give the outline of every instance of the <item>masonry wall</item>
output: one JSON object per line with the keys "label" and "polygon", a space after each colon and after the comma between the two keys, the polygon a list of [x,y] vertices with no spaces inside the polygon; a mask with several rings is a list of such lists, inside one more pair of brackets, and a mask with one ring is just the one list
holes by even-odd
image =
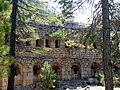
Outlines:
{"label": "masonry wall", "polygon": [[[28,89],[25,90],[31,90],[34,88],[36,88],[36,83],[41,80],[39,76],[42,65],[45,61],[47,61],[51,64],[52,68],[56,71],[58,81],[59,80],[72,80],[88,78],[92,76],[92,71],[94,71],[91,67],[93,64],[94,63],[100,64],[102,59],[101,55],[102,56],[100,51],[96,49],[92,49],[76,48],[65,48],[64,40],[62,40],[59,38],[52,38],[46,37],[46,39],[50,39],[50,45],[49,49],[47,46],[47,50],[44,51],[43,49],[46,48],[45,45],[45,39],[43,40],[44,42],[43,46],[39,47],[40,48],[36,47],[36,43],[35,41],[31,41],[30,44],[32,45],[28,46],[25,46],[21,47],[17,46],[16,49],[16,57],[15,66],[17,69],[16,68],[15,82],[15,86],[20,86],[15,89],[17,90],[21,90],[19,89],[23,87]],[[7,84],[7,78],[2,78],[0,81],[0,89],[2,90],[6,90]],[[60,44],[59,48],[56,48],[55,45],[55,40],[60,40]],[[40,53],[34,53],[30,51],[34,51],[39,49]],[[38,68],[33,67],[35,66],[36,64]],[[43,50],[42,52],[40,51]]]}
{"label": "masonry wall", "polygon": [[[91,67],[92,63],[97,62],[95,63],[100,63],[101,61],[101,56],[99,51],[97,50],[92,50],[78,49],[74,48],[76,49],[70,49],[66,48],[68,49],[62,48],[52,48],[50,51],[42,53],[43,54],[37,54],[32,55],[32,53],[27,54],[23,53],[25,54],[21,54],[19,55],[18,53],[18,60],[23,62],[24,61],[28,61],[35,62],[41,66],[44,61],[49,61],[49,63],[53,66],[57,65],[58,69],[59,67],[59,72],[58,79],[65,80],[69,79],[70,80],[76,76],[72,74],[74,74],[72,70],[72,66],[74,66],[74,65],[79,68],[79,79],[82,78],[91,77]],[[29,49],[29,47],[26,48]]]}

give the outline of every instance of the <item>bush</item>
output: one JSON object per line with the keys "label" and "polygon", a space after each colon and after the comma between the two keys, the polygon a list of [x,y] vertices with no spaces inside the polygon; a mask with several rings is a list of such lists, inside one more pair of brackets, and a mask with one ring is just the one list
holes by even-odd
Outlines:
{"label": "bush", "polygon": [[50,88],[55,88],[56,80],[56,75],[54,71],[53,72],[51,65],[47,62],[49,61],[45,61],[43,64],[43,66],[41,70],[40,78],[41,78],[42,89],[45,90],[50,90]]}

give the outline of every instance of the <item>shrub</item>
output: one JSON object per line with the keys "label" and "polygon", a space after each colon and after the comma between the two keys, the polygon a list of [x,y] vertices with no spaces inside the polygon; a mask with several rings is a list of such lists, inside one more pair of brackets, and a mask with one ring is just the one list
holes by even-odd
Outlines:
{"label": "shrub", "polygon": [[43,66],[41,70],[40,78],[41,78],[42,89],[45,90],[49,90],[51,88],[55,88],[56,79],[56,75],[54,71],[53,72],[51,65],[47,62],[49,61],[45,61],[43,64]]}

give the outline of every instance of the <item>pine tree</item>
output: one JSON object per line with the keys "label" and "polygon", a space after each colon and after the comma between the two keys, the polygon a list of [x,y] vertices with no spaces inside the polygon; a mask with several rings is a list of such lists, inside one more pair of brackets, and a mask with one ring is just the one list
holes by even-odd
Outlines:
{"label": "pine tree", "polygon": [[[15,43],[16,39],[15,35],[16,23],[16,18],[17,14],[16,16],[17,10],[17,4],[18,0],[13,0],[12,4],[13,2],[12,13],[11,21],[12,23],[11,28],[10,41],[10,56],[15,58]],[[15,72],[14,67],[14,62],[10,67],[10,74],[8,78],[8,85],[7,90],[14,90],[14,81],[15,77],[14,76]]]}
{"label": "pine tree", "polygon": [[101,0],[102,6],[102,15],[103,19],[102,17],[103,29],[103,42],[105,45],[105,47],[103,49],[103,64],[104,72],[105,86],[105,90],[113,90],[113,81],[112,70],[111,55],[111,49],[110,34],[110,28],[109,13],[109,4],[108,0]]}

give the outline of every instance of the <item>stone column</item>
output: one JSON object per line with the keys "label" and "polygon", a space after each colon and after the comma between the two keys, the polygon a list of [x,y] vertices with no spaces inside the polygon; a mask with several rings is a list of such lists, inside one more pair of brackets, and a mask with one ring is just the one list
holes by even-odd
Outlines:
{"label": "stone column", "polygon": [[81,65],[81,78],[84,79],[82,78],[86,78],[90,77],[91,73],[91,70],[90,65],[88,61],[86,62],[87,61],[83,61]]}
{"label": "stone column", "polygon": [[69,62],[65,62],[63,66],[62,64],[62,80],[70,80],[71,78],[71,68]]}
{"label": "stone column", "polygon": [[33,83],[33,68],[32,64],[28,63],[24,64],[27,66],[23,66],[23,86],[25,86]]}
{"label": "stone column", "polygon": [[51,48],[55,48],[55,40],[54,39],[50,39],[50,46]]}
{"label": "stone column", "polygon": [[64,80],[65,80],[65,68],[62,64],[61,73],[61,79]]}
{"label": "stone column", "polygon": [[63,70],[64,72],[63,66],[65,66],[61,64],[60,67],[60,80],[63,80]]}
{"label": "stone column", "polygon": [[60,48],[65,48],[65,44],[64,40],[60,40]]}
{"label": "stone column", "polygon": [[34,40],[31,41],[31,46],[34,47],[36,47],[36,40],[32,41]]}
{"label": "stone column", "polygon": [[43,48],[45,48],[46,43],[46,39],[43,39]]}

